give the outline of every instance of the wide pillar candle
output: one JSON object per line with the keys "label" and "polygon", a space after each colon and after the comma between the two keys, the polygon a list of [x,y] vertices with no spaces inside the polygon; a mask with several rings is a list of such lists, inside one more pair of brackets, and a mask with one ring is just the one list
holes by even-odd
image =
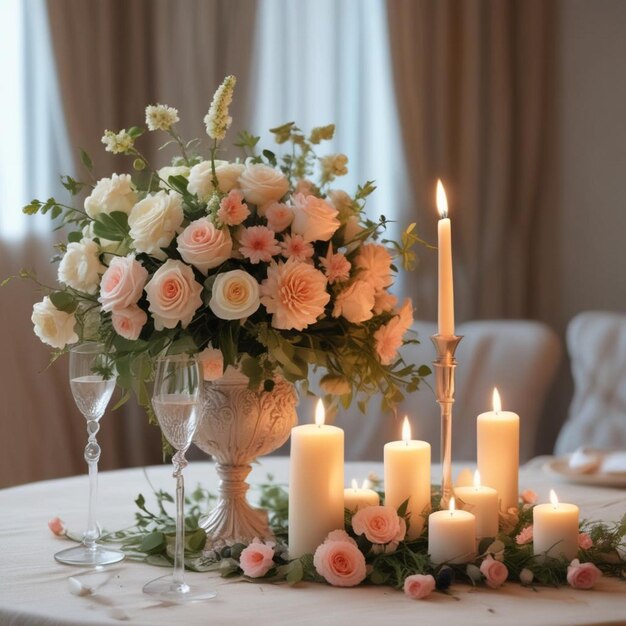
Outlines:
{"label": "wide pillar candle", "polygon": [[355,512],[363,508],[370,506],[378,506],[380,503],[379,495],[373,490],[365,487],[359,488],[355,480],[352,480],[352,487],[344,489],[344,508],[352,512]]}
{"label": "wide pillar candle", "polygon": [[474,482],[473,486],[455,487],[455,494],[457,498],[457,503],[461,509],[466,510],[474,515],[476,519],[476,538],[491,537],[495,537],[498,532],[499,509],[498,494],[495,489],[481,485],[480,476],[477,469],[474,478]]}
{"label": "wide pillar candle", "polygon": [[536,505],[533,509],[533,551],[535,555],[547,555],[554,558],[564,557],[569,561],[576,557],[579,548],[578,544],[579,532],[579,509],[576,505],[558,502],[556,495],[551,489],[550,497],[551,503]]}
{"label": "wide pillar candle", "polygon": [[457,564],[471,562],[476,557],[476,520],[474,515],[466,511],[460,510],[455,510],[454,498],[451,498],[449,510],[438,511],[431,514],[428,521],[428,550],[431,560],[434,564],[449,563]]}
{"label": "wide pillar candle", "polygon": [[384,447],[384,471],[385,505],[393,506],[396,510],[408,499],[407,513],[410,513],[410,522],[407,537],[411,540],[417,538],[422,532],[425,522],[424,515],[430,511],[431,505],[431,481],[430,476],[431,454],[431,447],[429,443],[410,439],[410,427],[405,417],[403,432],[403,440],[387,443]]}
{"label": "wide pillar candle", "polygon": [[438,224],[438,333],[443,336],[453,336],[455,331],[454,320],[453,266],[452,261],[451,234],[451,222],[448,216],[448,204],[443,184],[438,179],[436,195],[437,206],[440,217]]}
{"label": "wide pillar candle", "polygon": [[307,553],[313,553],[331,531],[344,528],[344,432],[340,428],[324,424],[323,405],[321,409],[321,422],[319,418],[321,404],[316,413],[316,423],[293,427],[291,434],[289,501],[289,558],[298,558]]}
{"label": "wide pillar candle", "polygon": [[516,413],[501,410],[499,393],[494,388],[494,410],[480,414],[477,419],[477,463],[481,478],[482,484],[495,489],[498,493],[500,509],[503,513],[512,507],[517,508],[519,496],[518,487],[519,457],[519,417]]}

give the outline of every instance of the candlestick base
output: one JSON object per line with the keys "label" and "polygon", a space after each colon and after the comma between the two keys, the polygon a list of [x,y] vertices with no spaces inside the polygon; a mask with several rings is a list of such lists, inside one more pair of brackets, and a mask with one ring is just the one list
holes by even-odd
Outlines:
{"label": "candlestick base", "polygon": [[454,495],[452,475],[452,406],[454,402],[455,380],[455,370],[457,362],[454,356],[459,343],[463,337],[454,335],[446,336],[435,334],[431,338],[437,353],[437,359],[432,362],[435,368],[435,388],[437,401],[440,405],[441,415],[441,447],[442,481],[440,508],[448,508],[450,500]]}

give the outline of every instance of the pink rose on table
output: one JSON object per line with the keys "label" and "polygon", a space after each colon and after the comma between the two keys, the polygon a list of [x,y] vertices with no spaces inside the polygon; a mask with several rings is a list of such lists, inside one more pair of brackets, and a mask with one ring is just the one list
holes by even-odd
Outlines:
{"label": "pink rose on table", "polygon": [[261,209],[261,214],[263,214],[262,208],[272,203],[280,200],[289,190],[289,184],[287,179],[282,172],[266,165],[260,164],[247,164],[239,177],[239,185],[247,202],[255,205]]}
{"label": "pink rose on table", "polygon": [[312,195],[295,194],[293,199],[294,203],[294,218],[291,227],[292,232],[303,236],[305,240],[310,242],[318,240],[328,241],[341,225],[337,218],[338,212],[334,207],[326,202],[322,199]]}
{"label": "pink rose on table", "polygon": [[522,529],[516,537],[516,543],[519,545],[524,545],[533,542],[533,525],[528,525]]}
{"label": "pink rose on table", "polygon": [[583,532],[584,533],[579,533],[578,544],[580,548],[584,550],[588,550],[594,546],[593,541],[588,534]]}
{"label": "pink rose on table", "polygon": [[272,260],[272,257],[280,254],[281,249],[273,231],[264,226],[254,226],[247,228],[243,228],[240,233],[239,238],[239,252],[253,264],[257,264],[262,261],[268,263]]}
{"label": "pink rose on table", "polygon": [[108,268],[103,274],[100,286],[100,295],[98,299],[104,311],[123,310],[138,302],[141,296],[149,274],[139,261],[138,262],[133,254],[125,257],[113,257]]}
{"label": "pink rose on table", "polygon": [[217,213],[218,219],[224,224],[231,226],[235,226],[241,224],[250,214],[250,210],[243,201],[243,195],[241,191],[233,189],[221,200],[219,209]]}
{"label": "pink rose on table", "polygon": [[580,563],[579,559],[574,559],[567,568],[567,581],[572,588],[581,589],[591,589],[599,578],[602,576],[602,572],[592,563]]}
{"label": "pink rose on table", "polygon": [[209,305],[214,314],[221,319],[230,320],[244,319],[253,314],[260,306],[259,285],[255,278],[243,270],[233,270],[218,275],[213,283],[212,294]]}
{"label": "pink rose on table", "polygon": [[392,258],[387,248],[379,244],[371,243],[362,245],[354,261],[354,265],[358,272],[359,278],[370,283],[374,288],[378,292],[389,287],[393,283],[393,279],[391,271]]}
{"label": "pink rose on table", "polygon": [[436,585],[436,581],[432,575],[425,575],[416,574],[407,577],[404,582],[403,589],[406,595],[414,599],[422,599],[428,596],[434,589]]}
{"label": "pink rose on table", "polygon": [[381,326],[374,334],[375,345],[377,353],[383,365],[389,365],[396,356],[401,345],[405,334],[413,322],[413,309],[410,299],[406,299],[398,314],[392,318],[389,322]]}
{"label": "pink rose on table", "polygon": [[156,331],[165,328],[173,328],[180,322],[184,329],[191,321],[196,311],[202,304],[201,294],[203,287],[195,280],[192,268],[180,261],[169,259],[155,272],[145,288],[149,303],[149,310],[153,315]]}
{"label": "pink rose on table", "polygon": [[178,250],[183,260],[194,266],[206,276],[209,269],[217,267],[229,258],[232,252],[232,241],[228,230],[217,229],[207,218],[203,217],[190,223],[177,238],[177,244]]}
{"label": "pink rose on table", "polygon": [[366,578],[366,565],[365,558],[353,541],[331,540],[324,543],[317,548],[314,555],[314,565],[317,572],[332,586],[351,587],[359,584]]}
{"label": "pink rose on table", "polygon": [[137,304],[133,304],[124,309],[120,309],[112,311],[112,325],[117,334],[126,339],[134,341],[139,338],[141,331],[148,319],[146,312],[141,309]]}
{"label": "pink rose on table", "polygon": [[66,530],[63,521],[59,517],[55,517],[48,521],[48,528],[56,535],[59,536],[65,536]]}
{"label": "pink rose on table", "polygon": [[483,561],[480,566],[480,572],[484,575],[487,585],[492,588],[498,588],[505,582],[508,577],[508,570],[505,564],[495,559],[489,554]]}
{"label": "pink rose on table", "polygon": [[203,379],[206,381],[213,381],[222,377],[224,370],[224,361],[222,352],[218,349],[208,347],[198,354],[198,359],[202,367],[203,373]]}
{"label": "pink rose on table", "polygon": [[391,506],[371,506],[360,509],[353,517],[352,520],[353,531],[358,535],[365,535],[366,539],[374,544],[385,544],[402,541],[406,533],[406,524],[404,519],[398,516],[395,508]]}
{"label": "pink rose on table", "polygon": [[255,540],[242,550],[240,557],[240,565],[245,576],[255,578],[264,576],[273,566],[274,547]]}
{"label": "pink rose on table", "polygon": [[292,223],[294,215],[291,207],[285,204],[275,202],[265,208],[265,215],[270,229],[277,233],[281,232],[287,228]]}
{"label": "pink rose on table", "polygon": [[322,273],[311,265],[290,258],[287,262],[272,263],[268,269],[268,275],[261,285],[261,302],[266,308],[269,313],[273,314],[271,324],[274,328],[303,330],[307,326],[316,322],[318,317],[323,314],[326,305],[330,299],[330,294],[326,291],[327,279]]}
{"label": "pink rose on table", "polygon": [[358,279],[353,282],[337,295],[332,314],[333,318],[342,316],[351,323],[360,323],[365,321],[371,319],[373,315],[372,310],[375,303],[375,295],[374,288],[368,283]]}

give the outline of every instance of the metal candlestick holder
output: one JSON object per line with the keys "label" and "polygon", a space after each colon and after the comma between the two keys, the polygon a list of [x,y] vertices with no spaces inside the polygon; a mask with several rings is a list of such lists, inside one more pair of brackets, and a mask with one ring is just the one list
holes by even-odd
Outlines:
{"label": "metal candlestick holder", "polygon": [[452,406],[454,402],[455,382],[454,378],[456,365],[455,353],[459,343],[463,337],[454,335],[446,336],[435,334],[431,338],[437,353],[437,359],[432,362],[435,368],[436,399],[440,406],[441,416],[441,449],[442,477],[441,498],[440,505],[442,509],[447,509],[451,498],[454,494],[452,474]]}

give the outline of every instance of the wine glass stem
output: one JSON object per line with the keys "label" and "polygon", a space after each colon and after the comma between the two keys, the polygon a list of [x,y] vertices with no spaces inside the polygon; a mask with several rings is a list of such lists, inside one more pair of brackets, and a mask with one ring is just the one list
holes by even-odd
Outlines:
{"label": "wine glass stem", "polygon": [[176,479],[176,533],[174,561],[173,581],[175,585],[184,585],[184,487],[184,480],[182,472],[185,462],[180,463],[176,454],[174,458],[174,464],[175,468],[174,475]]}
{"label": "wine glass stem", "polygon": [[84,457],[88,465],[89,481],[89,492],[88,515],[87,528],[83,536],[83,544],[90,549],[95,549],[96,542],[99,537],[99,531],[96,519],[96,511],[98,480],[98,463],[100,456],[101,449],[96,439],[96,435],[99,429],[99,423],[95,420],[89,420],[87,424],[87,428],[89,435],[88,442],[85,448]]}

